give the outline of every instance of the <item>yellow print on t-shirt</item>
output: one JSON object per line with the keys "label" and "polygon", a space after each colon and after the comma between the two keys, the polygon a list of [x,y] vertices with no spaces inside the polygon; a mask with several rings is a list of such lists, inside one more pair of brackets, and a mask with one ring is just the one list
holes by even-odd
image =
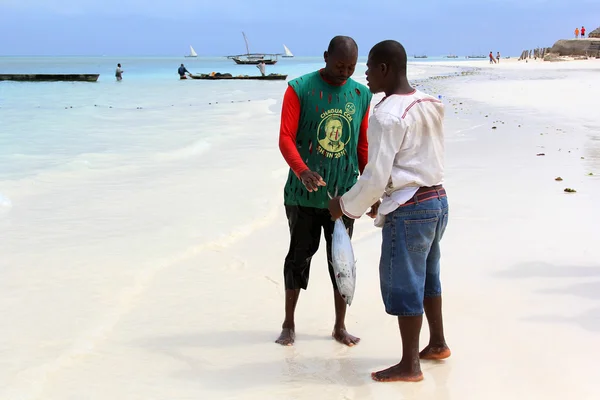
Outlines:
{"label": "yellow print on t-shirt", "polygon": [[347,154],[346,147],[351,138],[351,128],[352,114],[354,114],[354,108],[352,103],[348,103],[344,112],[340,109],[331,109],[326,111],[321,114],[321,120],[318,126],[317,136],[319,145],[317,151],[322,155],[328,158],[339,158]]}

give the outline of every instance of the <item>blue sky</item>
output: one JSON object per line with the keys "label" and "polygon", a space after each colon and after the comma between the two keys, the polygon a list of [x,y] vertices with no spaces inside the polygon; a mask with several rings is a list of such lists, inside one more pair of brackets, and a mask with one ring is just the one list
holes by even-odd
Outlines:
{"label": "blue sky", "polygon": [[179,56],[188,52],[188,46],[192,44],[200,56],[219,56],[245,52],[241,31],[246,32],[250,42],[250,50],[256,52],[282,52],[283,42],[298,56],[320,56],[331,37],[337,34],[350,35],[358,41],[360,54],[365,56],[373,44],[385,39],[396,39],[404,44],[409,54],[442,55],[452,53],[463,55],[501,51],[505,55],[518,55],[522,49],[540,46],[551,46],[557,39],[571,37],[575,27],[583,25],[590,31],[600,26],[600,0],[455,0],[417,0],[374,0],[369,7],[366,2],[333,0],[320,1],[252,0],[208,1],[204,0],[0,0],[0,55],[109,55],[125,56],[150,55]]}

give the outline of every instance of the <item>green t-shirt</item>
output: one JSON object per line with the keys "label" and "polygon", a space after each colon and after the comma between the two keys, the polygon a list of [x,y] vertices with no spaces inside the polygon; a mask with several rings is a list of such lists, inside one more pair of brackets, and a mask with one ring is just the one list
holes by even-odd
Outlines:
{"label": "green t-shirt", "polygon": [[324,81],[319,72],[315,71],[293,80],[288,83],[295,91],[299,99],[301,110],[296,139],[296,144],[301,157],[309,169],[320,174],[327,185],[314,192],[308,192],[304,185],[290,168],[284,191],[284,204],[327,209],[329,199],[327,192],[334,196],[336,192],[340,196],[347,192],[357,181],[359,173],[357,150],[360,126],[373,96],[367,87],[351,79],[341,86],[331,85]]}

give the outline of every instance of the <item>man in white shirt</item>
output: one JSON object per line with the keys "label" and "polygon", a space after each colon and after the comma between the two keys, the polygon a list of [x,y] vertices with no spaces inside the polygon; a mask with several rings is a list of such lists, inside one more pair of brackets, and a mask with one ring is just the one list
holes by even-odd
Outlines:
{"label": "man in white shirt", "polygon": [[[419,359],[443,359],[450,356],[450,350],[446,344],[443,331],[440,278],[440,241],[448,223],[448,204],[445,190],[442,186],[444,167],[444,132],[443,127],[444,107],[440,100],[412,88],[407,80],[407,55],[402,45],[391,39],[376,44],[369,53],[366,74],[369,88],[374,93],[384,92],[386,96],[374,109],[369,121],[368,136],[368,163],[358,181],[347,193],[330,201],[329,210],[334,220],[344,215],[357,219],[382,197],[381,205],[372,208],[368,215],[376,214],[375,225],[382,228],[382,252],[380,262],[380,283],[383,301],[387,313],[398,317],[403,353],[400,363],[385,370],[372,373],[372,378],[377,381],[404,381],[415,382],[423,379]],[[429,345],[419,353],[419,337],[424,311],[431,331]]]}

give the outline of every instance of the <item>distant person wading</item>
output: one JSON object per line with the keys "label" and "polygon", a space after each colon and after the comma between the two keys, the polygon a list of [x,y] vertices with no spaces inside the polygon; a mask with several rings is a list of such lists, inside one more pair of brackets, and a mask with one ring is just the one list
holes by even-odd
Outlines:
{"label": "distant person wading", "polygon": [[178,69],[178,73],[180,77],[180,79],[187,79],[186,75],[185,75],[186,73],[190,75],[191,77],[191,74],[186,68],[182,63]]}
{"label": "distant person wading", "polygon": [[121,81],[122,79],[123,70],[122,70],[120,62],[118,65],[117,63],[117,67],[115,72],[115,76],[117,81]]}

